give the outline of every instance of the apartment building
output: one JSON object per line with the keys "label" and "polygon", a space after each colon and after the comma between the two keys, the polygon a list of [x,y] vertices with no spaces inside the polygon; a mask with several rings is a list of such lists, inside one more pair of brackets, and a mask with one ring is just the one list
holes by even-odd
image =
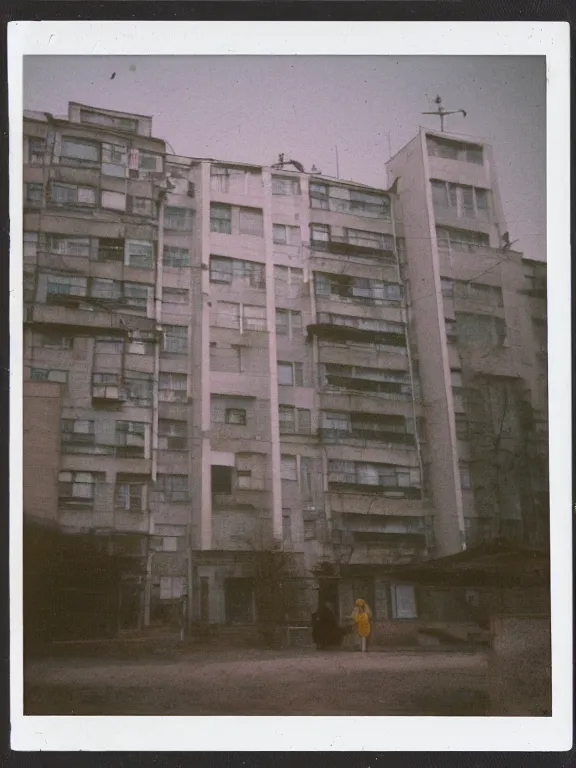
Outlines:
{"label": "apartment building", "polygon": [[[388,164],[389,182],[394,182],[397,193],[398,239],[408,295],[409,316],[417,347],[418,367],[426,404],[426,431],[431,449],[424,458],[435,509],[435,541],[437,554],[450,554],[463,542],[470,545],[489,538],[502,537],[533,546],[547,546],[547,508],[542,495],[546,486],[547,424],[546,364],[546,264],[530,262],[513,250],[500,199],[492,149],[487,145],[423,128]],[[541,457],[535,467],[534,455]]]}
{"label": "apartment building", "polygon": [[[525,445],[545,463],[545,368],[535,338],[545,347],[545,302],[539,293],[541,267],[502,245],[504,226],[488,147],[472,146],[424,130],[390,162],[391,190],[385,191],[305,172],[292,163],[258,166],[168,155],[163,141],[152,136],[152,118],[71,104],[66,120],[39,113],[25,113],[24,162],[25,377],[31,382],[52,382],[60,389],[58,497],[53,516],[63,531],[93,531],[108,538],[110,548],[134,557],[125,588],[141,604],[140,621],[145,625],[174,620],[186,595],[191,620],[218,625],[254,623],[253,554],[279,541],[295,560],[304,590],[303,613],[315,607],[317,584],[347,613],[360,593],[373,607],[377,621],[418,618],[418,598],[411,587],[390,583],[385,567],[458,550],[482,536],[525,535],[524,522],[544,518],[546,466],[534,481],[534,493],[525,493],[526,451],[494,479],[493,463],[478,455],[497,436],[497,452]],[[462,145],[463,157],[446,157],[432,142]],[[492,423],[483,402],[472,399],[491,390]],[[530,429],[516,417],[530,411]],[[33,496],[24,511],[33,516]]]}

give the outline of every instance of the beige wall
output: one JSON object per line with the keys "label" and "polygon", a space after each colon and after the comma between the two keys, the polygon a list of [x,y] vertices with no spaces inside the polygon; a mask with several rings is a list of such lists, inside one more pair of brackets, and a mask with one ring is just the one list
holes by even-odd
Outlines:
{"label": "beige wall", "polygon": [[23,438],[24,442],[23,459],[23,498],[24,514],[30,518],[38,518],[45,522],[57,523],[58,517],[58,476],[60,468],[60,425],[62,402],[62,384],[47,382],[25,381],[23,391]]}

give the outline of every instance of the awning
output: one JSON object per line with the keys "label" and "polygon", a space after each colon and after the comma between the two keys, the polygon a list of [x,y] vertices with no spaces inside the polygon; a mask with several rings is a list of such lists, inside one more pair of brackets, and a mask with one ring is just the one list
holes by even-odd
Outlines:
{"label": "awning", "polygon": [[548,586],[550,582],[550,561],[549,552],[519,547],[505,540],[501,539],[486,543],[454,555],[420,562],[405,566],[387,568],[387,578],[394,581],[416,584],[423,586],[476,588],[481,587],[509,588],[513,587]]}

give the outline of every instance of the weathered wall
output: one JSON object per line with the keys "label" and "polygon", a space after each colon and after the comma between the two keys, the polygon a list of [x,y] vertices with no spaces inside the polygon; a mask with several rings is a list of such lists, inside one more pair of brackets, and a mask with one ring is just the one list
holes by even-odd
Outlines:
{"label": "weathered wall", "polygon": [[501,616],[493,617],[491,624],[492,639],[489,660],[489,689],[491,704],[491,715],[496,716],[550,716],[552,707],[551,694],[551,633],[549,616]]}

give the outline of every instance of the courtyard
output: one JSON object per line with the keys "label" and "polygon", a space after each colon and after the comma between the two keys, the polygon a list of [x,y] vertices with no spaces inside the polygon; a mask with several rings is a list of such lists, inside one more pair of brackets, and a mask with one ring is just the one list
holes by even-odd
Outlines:
{"label": "courtyard", "polygon": [[488,713],[487,657],[485,652],[373,650],[366,654],[344,651],[316,652],[308,649],[295,651],[233,650],[199,650],[174,652],[135,659],[95,658],[50,658],[28,662],[25,667],[24,690],[24,713],[30,715],[194,715],[391,716],[395,715],[480,716]]}

